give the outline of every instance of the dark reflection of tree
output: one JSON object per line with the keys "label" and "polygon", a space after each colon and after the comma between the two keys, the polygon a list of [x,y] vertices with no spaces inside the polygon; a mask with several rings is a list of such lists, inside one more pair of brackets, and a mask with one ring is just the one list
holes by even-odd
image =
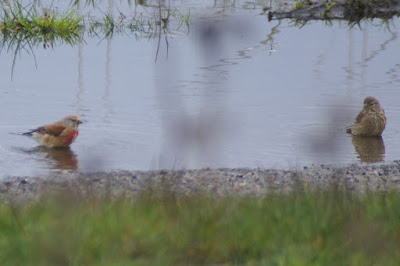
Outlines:
{"label": "dark reflection of tree", "polygon": [[374,162],[380,162],[384,161],[385,149],[384,142],[382,138],[383,137],[370,137],[352,136],[352,144],[353,144],[356,151],[359,155],[361,162],[373,163]]}
{"label": "dark reflection of tree", "polygon": [[274,37],[274,36],[280,32],[279,28],[281,24],[281,20],[278,20],[278,23],[274,26],[271,29],[270,33],[268,34],[266,39],[261,42],[262,45],[266,45],[268,44],[270,45],[270,49],[268,50],[272,51],[275,50]]}
{"label": "dark reflection of tree", "polygon": [[[199,60],[198,67],[194,73],[195,81],[190,81],[192,86],[189,90],[183,83],[188,82],[179,76],[184,65],[185,60],[180,53],[174,53],[170,60],[157,60],[156,88],[161,112],[161,129],[163,137],[159,159],[153,167],[161,169],[165,168],[190,167],[194,164],[219,161],[219,157],[224,155],[222,144],[228,135],[225,131],[231,121],[225,114],[226,99],[230,89],[225,86],[225,82],[230,71],[229,66],[236,64],[239,59],[249,58],[244,50],[239,50],[234,58],[226,56],[228,48],[225,44],[234,43],[236,39],[240,39],[251,34],[251,27],[238,18],[227,19],[212,19],[208,21],[200,20],[191,24],[191,40],[193,44],[193,50]],[[168,53],[168,49],[160,49],[160,58]],[[189,107],[192,103],[192,97],[186,95],[195,95],[197,104]]]}
{"label": "dark reflection of tree", "polygon": [[387,51],[388,46],[392,44],[396,40],[398,36],[397,32],[393,32],[390,27],[389,24],[381,23],[383,24],[373,25],[375,26],[379,26],[381,27],[382,25],[386,26],[385,29],[391,34],[389,39],[383,40],[382,39],[382,43],[379,46],[379,48],[370,52],[369,56],[364,59],[362,63],[363,65],[369,62],[369,61],[373,61],[381,52],[383,52]]}

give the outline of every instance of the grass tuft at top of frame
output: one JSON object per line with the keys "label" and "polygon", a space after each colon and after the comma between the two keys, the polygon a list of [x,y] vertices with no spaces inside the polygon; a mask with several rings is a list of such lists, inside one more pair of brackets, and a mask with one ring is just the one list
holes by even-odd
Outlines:
{"label": "grass tuft at top of frame", "polygon": [[83,28],[80,24],[83,18],[79,16],[75,16],[75,12],[72,11],[64,14],[55,14],[47,10],[45,10],[40,14],[32,4],[24,6],[21,3],[15,2],[13,6],[5,7],[1,10],[0,29],[3,39],[15,38],[20,39],[16,36],[27,38],[36,38],[38,42],[43,42],[44,44],[51,44],[58,40],[71,44],[80,38]]}

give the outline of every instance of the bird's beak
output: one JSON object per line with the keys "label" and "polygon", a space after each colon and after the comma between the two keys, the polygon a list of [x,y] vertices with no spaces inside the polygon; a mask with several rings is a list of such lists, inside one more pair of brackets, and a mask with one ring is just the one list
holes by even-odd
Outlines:
{"label": "bird's beak", "polygon": [[77,121],[78,125],[84,123],[80,120]]}

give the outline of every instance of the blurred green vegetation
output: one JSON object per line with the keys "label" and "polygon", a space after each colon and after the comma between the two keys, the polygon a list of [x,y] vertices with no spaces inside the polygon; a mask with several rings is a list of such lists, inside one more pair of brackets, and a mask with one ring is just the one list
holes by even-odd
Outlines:
{"label": "blurred green vegetation", "polygon": [[164,30],[168,26],[171,18],[176,19],[175,24],[178,29],[184,24],[189,28],[190,16],[190,9],[184,15],[176,8],[167,8],[159,6],[152,6],[152,12],[136,12],[133,16],[129,14],[124,14],[118,10],[118,16],[111,10],[105,13],[93,6],[93,10],[102,15],[95,17],[91,17],[90,12],[84,13],[75,7],[78,2],[71,2],[73,6],[63,13],[54,8],[46,8],[40,7],[39,2],[28,3],[24,5],[17,0],[11,4],[0,4],[0,28],[2,43],[6,42],[13,38],[21,39],[22,37],[26,39],[34,39],[51,45],[58,41],[65,42],[71,45],[81,41],[85,32],[87,32],[91,35],[96,35],[102,38],[111,36],[115,33],[124,34],[128,35],[136,32],[151,34],[160,31],[160,25]]}
{"label": "blurred green vegetation", "polygon": [[22,4],[16,2],[9,8],[2,10],[2,15],[0,22],[1,39],[3,44],[8,43],[8,47],[16,45],[22,47],[28,44],[31,46],[35,46],[42,43],[44,47],[53,45],[56,41],[63,42],[72,45],[81,40],[81,37],[83,28],[81,24],[82,17],[76,16],[74,11],[63,14],[52,13],[45,9],[42,13],[38,12],[34,5],[22,6]]}
{"label": "blurred green vegetation", "polygon": [[294,192],[287,195],[270,195],[260,199],[248,197],[213,197],[207,194],[189,197],[177,196],[172,193],[142,193],[132,198],[123,197],[113,198],[77,195],[72,192],[44,196],[38,201],[23,205],[2,203],[0,207],[0,265],[118,265],[233,264],[256,265],[397,265],[400,260],[400,195],[396,193],[368,193],[362,196],[333,190],[322,192]]}
{"label": "blurred green vegetation", "polygon": [[[14,54],[11,75],[12,77],[17,56],[20,52],[25,51],[34,56],[34,50],[41,46],[45,48],[66,44],[73,46],[83,42],[85,34],[90,37],[98,37],[102,40],[109,38],[116,34],[129,35],[144,35],[150,38],[160,37],[162,33],[167,33],[172,23],[174,30],[180,30],[184,24],[189,30],[190,14],[190,10],[185,14],[181,13],[178,9],[162,7],[161,5],[149,7],[150,11],[136,12],[132,15],[129,10],[124,14],[111,9],[104,13],[94,5],[94,1],[88,1],[84,4],[91,5],[90,9],[100,14],[96,17],[91,16],[90,11],[85,12],[76,8],[80,1],[74,1],[70,3],[70,7],[64,12],[60,11],[56,8],[52,7],[53,2],[47,3],[48,7],[44,8],[40,2],[35,1],[31,3],[22,4],[22,1],[7,2],[0,2],[0,51],[4,51]],[[132,3],[128,1],[128,5],[132,5]],[[135,6],[141,3],[135,2]]]}

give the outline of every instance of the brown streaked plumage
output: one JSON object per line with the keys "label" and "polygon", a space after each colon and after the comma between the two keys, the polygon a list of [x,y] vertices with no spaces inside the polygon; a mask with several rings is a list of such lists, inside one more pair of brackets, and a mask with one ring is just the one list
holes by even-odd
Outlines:
{"label": "brown streaked plumage", "polygon": [[353,125],[346,128],[346,132],[355,136],[366,136],[370,137],[375,136],[380,136],[384,130],[386,125],[386,117],[384,111],[381,107],[378,100],[371,96],[365,97],[363,108],[357,116]]}
{"label": "brown streaked plumage", "polygon": [[82,123],[78,115],[69,115],[58,121],[47,125],[45,125],[28,132],[22,134],[31,137],[39,143],[44,146],[50,148],[54,148],[67,147],[74,142],[79,133],[78,126]]}

